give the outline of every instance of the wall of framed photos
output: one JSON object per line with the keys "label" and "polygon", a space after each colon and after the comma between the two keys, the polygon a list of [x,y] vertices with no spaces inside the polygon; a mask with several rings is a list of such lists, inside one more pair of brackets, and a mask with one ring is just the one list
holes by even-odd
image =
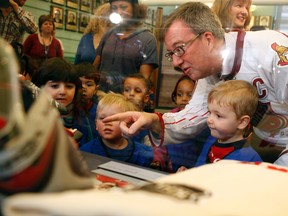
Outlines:
{"label": "wall of framed photos", "polygon": [[80,40],[87,25],[92,17],[94,12],[97,7],[105,2],[105,0],[31,0],[26,2],[23,8],[28,11],[32,13],[35,18],[36,22],[40,16],[44,14],[49,14],[53,15],[56,27],[56,37],[62,41],[64,48],[64,56],[68,61],[74,62],[75,54]]}

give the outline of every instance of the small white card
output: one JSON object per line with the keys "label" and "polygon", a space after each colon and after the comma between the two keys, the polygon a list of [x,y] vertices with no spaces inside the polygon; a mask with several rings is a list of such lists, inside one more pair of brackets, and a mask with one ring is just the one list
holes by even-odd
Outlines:
{"label": "small white card", "polygon": [[149,170],[120,163],[114,161],[110,161],[110,162],[105,163],[98,166],[100,168],[116,172],[125,175],[148,181],[153,181],[161,177],[163,177],[167,175],[167,174]]}

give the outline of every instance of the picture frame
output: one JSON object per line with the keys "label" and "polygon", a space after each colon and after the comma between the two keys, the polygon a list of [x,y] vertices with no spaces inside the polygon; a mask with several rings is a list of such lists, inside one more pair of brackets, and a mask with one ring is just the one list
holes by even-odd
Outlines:
{"label": "picture frame", "polygon": [[266,29],[270,29],[271,28],[272,20],[272,16],[259,16],[259,25],[261,26],[265,26]]}
{"label": "picture frame", "polygon": [[145,21],[145,24],[152,25],[153,25],[154,10],[153,10],[150,8],[148,8],[147,11],[147,17]]}
{"label": "picture frame", "polygon": [[63,29],[64,19],[64,9],[60,7],[55,6],[51,6],[51,15],[53,18],[55,25],[56,28],[60,28]]}
{"label": "picture frame", "polygon": [[73,31],[77,31],[78,27],[78,14],[77,12],[72,10],[66,9],[66,24],[65,29],[68,30]]}
{"label": "picture frame", "polygon": [[80,9],[81,11],[90,12],[91,11],[92,1],[90,0],[80,0]]}
{"label": "picture frame", "polygon": [[64,5],[64,0],[51,0],[52,3],[55,3],[60,5]]}
{"label": "picture frame", "polygon": [[66,5],[66,6],[71,8],[78,9],[78,6],[79,0],[67,0]]}
{"label": "picture frame", "polygon": [[99,3],[95,0],[93,0],[92,3],[91,13],[94,14],[95,14],[96,11]]}
{"label": "picture frame", "polygon": [[80,13],[79,16],[79,29],[78,31],[83,33],[85,30],[90,21],[91,18],[89,14],[84,13]]}

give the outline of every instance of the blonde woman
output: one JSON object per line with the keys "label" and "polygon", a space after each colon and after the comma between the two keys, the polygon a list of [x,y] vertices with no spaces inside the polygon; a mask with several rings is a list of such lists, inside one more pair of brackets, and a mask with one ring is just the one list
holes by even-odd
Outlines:
{"label": "blonde woman", "polygon": [[86,28],[78,46],[77,52],[75,58],[75,64],[80,64],[78,63],[86,62],[93,63],[96,56],[96,51],[99,43],[101,39],[104,34],[111,26],[111,24],[109,20],[110,10],[110,4],[106,3],[97,8],[97,9],[94,16],[91,20]]}
{"label": "blonde woman", "polygon": [[226,32],[232,31],[237,29],[240,30],[246,30],[246,27],[249,25],[251,17],[250,9],[252,2],[252,0],[214,0],[214,2],[211,9],[216,13],[220,20],[223,28]]}

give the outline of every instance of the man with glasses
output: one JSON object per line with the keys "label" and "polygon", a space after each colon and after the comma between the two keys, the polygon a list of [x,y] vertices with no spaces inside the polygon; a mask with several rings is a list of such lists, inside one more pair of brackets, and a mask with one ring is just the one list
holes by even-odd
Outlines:
{"label": "man with glasses", "polygon": [[173,60],[172,56],[174,55],[178,57],[180,57],[184,55],[185,53],[185,47],[189,44],[191,43],[198,38],[201,34],[202,33],[198,33],[196,36],[179,46],[178,46],[172,51],[167,52],[165,55],[165,57],[169,60],[167,61],[172,62]]}
{"label": "man with glasses", "polygon": [[259,102],[267,106],[259,106],[259,111],[253,120],[254,134],[248,139],[256,149],[264,161],[274,162],[278,155],[288,142],[288,61],[287,56],[288,39],[287,35],[274,31],[245,32],[241,31],[225,33],[217,16],[203,3],[190,2],[182,5],[169,16],[163,27],[161,38],[165,43],[168,50],[165,56],[172,62],[174,66],[179,68],[193,80],[197,80],[197,86],[189,103],[180,113],[166,113],[162,116],[158,114],[138,113],[126,113],[109,117],[104,121],[122,120],[121,125],[122,132],[126,135],[133,135],[142,127],[150,130],[154,142],[159,144],[180,143],[196,137],[207,127],[206,121],[209,114],[207,107],[207,95],[212,88],[219,83],[231,79],[246,80],[257,88],[259,95]]}

